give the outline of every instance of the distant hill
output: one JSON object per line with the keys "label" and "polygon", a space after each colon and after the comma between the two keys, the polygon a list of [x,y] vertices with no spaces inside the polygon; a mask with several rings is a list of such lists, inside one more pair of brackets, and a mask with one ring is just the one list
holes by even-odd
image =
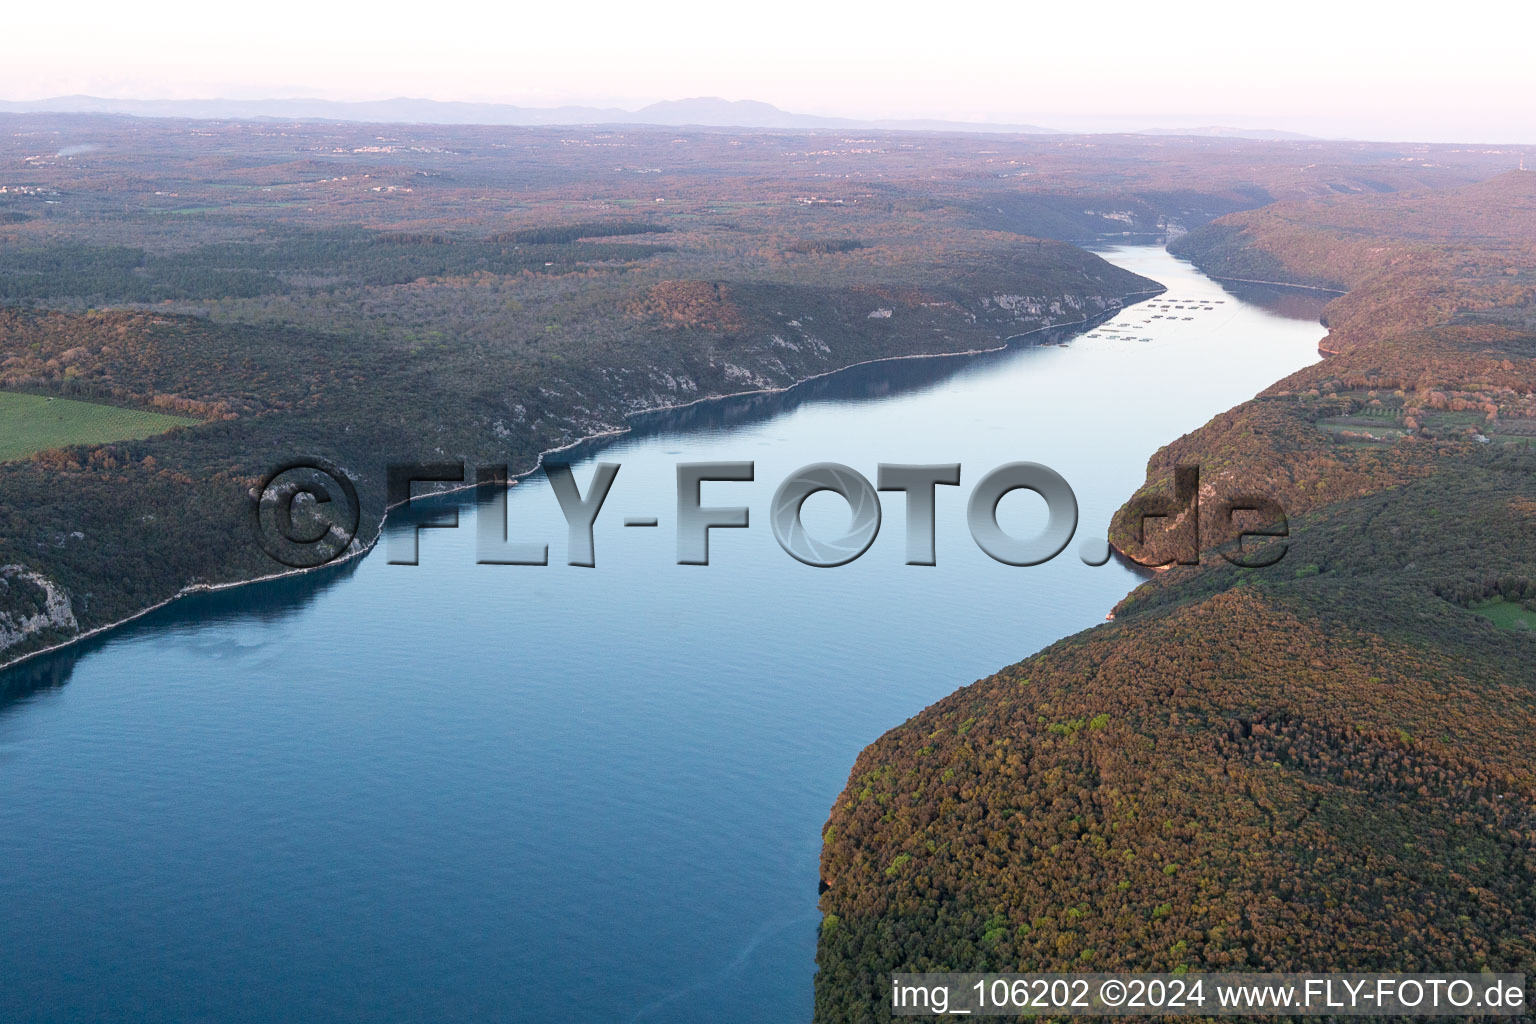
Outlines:
{"label": "distant hill", "polygon": [[361,122],[510,125],[521,126],[623,124],[793,130],[874,128],[892,130],[953,131],[1045,134],[1054,130],[1033,125],[929,120],[889,120],[827,117],[789,112],[763,102],[704,97],[658,102],[634,111],[604,107],[570,106],[540,108],[491,103],[449,102],[407,98],[353,102],[308,98],[172,100],[114,99],[76,95],[34,101],[0,102],[0,113],[93,113],[204,119],[237,119],[328,120]]}
{"label": "distant hill", "polygon": [[1317,137],[1301,133],[1271,129],[1248,129],[1226,126],[1203,126],[1188,128],[1152,128],[1142,129],[1132,133],[1141,135],[1227,138],[1266,141],[1299,141],[1316,139]]}

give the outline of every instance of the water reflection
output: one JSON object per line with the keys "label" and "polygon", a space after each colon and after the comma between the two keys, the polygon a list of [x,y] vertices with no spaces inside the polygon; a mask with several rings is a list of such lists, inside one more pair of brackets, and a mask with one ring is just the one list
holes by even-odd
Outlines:
{"label": "water reflection", "polygon": [[190,633],[238,620],[276,624],[299,615],[322,594],[352,577],[359,567],[359,560],[350,560],[310,572],[253,583],[229,589],[191,594],[109,631],[28,660],[0,672],[0,717],[6,714],[15,704],[42,691],[61,688],[68,682],[78,661],[106,647],[153,633]]}
{"label": "water reflection", "polygon": [[1114,316],[1112,312],[1094,320],[1016,336],[1006,346],[992,351],[971,354],[885,360],[859,365],[798,384],[783,391],[747,394],[702,401],[679,408],[640,413],[630,417],[631,432],[619,436],[594,439],[561,453],[562,461],[578,462],[620,443],[657,435],[731,429],[784,415],[810,403],[854,404],[882,400],[901,394],[915,394],[943,384],[962,372],[983,372],[1000,362],[1013,359],[1026,349],[1062,345]]}
{"label": "water reflection", "polygon": [[1239,299],[1290,319],[1320,321],[1325,306],[1334,299],[1338,297],[1338,293],[1303,288],[1224,281],[1220,282],[1225,290]]}

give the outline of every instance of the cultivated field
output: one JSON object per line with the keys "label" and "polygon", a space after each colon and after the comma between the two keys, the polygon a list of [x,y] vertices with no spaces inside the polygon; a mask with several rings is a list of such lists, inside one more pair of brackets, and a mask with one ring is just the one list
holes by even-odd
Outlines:
{"label": "cultivated field", "polygon": [[0,392],[0,462],[20,459],[39,451],[76,444],[94,444],[151,437],[177,426],[193,424],[198,421],[144,411],[26,394]]}

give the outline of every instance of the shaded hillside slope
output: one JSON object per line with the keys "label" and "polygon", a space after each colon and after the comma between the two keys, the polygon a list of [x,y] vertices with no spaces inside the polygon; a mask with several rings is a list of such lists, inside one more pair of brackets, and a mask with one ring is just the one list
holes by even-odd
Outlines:
{"label": "shaded hillside slope", "polygon": [[[134,614],[192,585],[227,583],[285,570],[258,549],[246,520],[246,493],[273,466],[293,458],[325,457],[353,474],[363,503],[363,542],[375,536],[383,511],[386,462],[451,461],[531,470],[539,454],[587,436],[623,430],[629,412],[751,390],[779,388],[859,362],[886,357],[995,348],[1008,336],[1054,324],[1082,322],[1121,307],[1133,294],[1156,290],[1155,284],[1063,243],[1013,244],[986,263],[944,267],[939,255],[929,285],[887,284],[875,273],[859,284],[824,286],[738,281],[583,279],[578,290],[583,311],[531,338],[446,335],[425,344],[402,344],[383,331],[326,331],[280,323],[243,324],[181,314],[122,310],[85,313],[0,309],[0,388],[87,397],[193,415],[205,422],[155,439],[55,449],[0,466],[0,562],[15,579],[0,588],[0,662]],[[54,595],[55,613],[38,614],[44,591]]]}

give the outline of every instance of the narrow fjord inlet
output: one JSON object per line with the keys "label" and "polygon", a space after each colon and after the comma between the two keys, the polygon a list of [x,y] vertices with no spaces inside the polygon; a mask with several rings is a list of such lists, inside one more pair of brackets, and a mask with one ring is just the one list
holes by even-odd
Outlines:
{"label": "narrow fjord inlet", "polygon": [[[525,1019],[781,1022],[810,1020],[816,948],[818,860],[827,813],[863,746],[963,684],[1097,622],[1139,581],[1120,561],[1092,568],[1074,558],[1078,540],[1107,536],[1112,513],[1142,484],[1151,453],[1318,357],[1321,298],[1224,287],[1154,246],[1122,246],[1102,255],[1167,289],[1092,328],[1028,336],[995,353],[867,364],[773,395],[749,395],[636,418],[636,430],[570,452],[583,488],[598,459],[623,466],[597,524],[595,570],[564,565],[565,521],[542,476],[518,484],[508,504],[513,531],[551,543],[549,567],[476,566],[474,501],[454,501],[459,528],[422,531],[420,566],[389,565],[383,551],[318,573],[185,599],[114,632],[0,673],[0,1018],[136,1019],[248,1021],[490,1018],[516,1006]],[[936,567],[902,565],[902,503],[886,496],[884,531],[862,559],[834,570],[796,564],[775,543],[764,514],[774,485],[800,465],[839,461],[873,478],[878,462],[963,464],[962,487],[938,489]],[[1062,558],[1031,569],[1004,567],[977,550],[964,526],[964,493],[984,472],[1018,459],[1051,465],[1073,485],[1082,512],[1076,540]],[[752,528],[714,533],[708,568],[674,564],[675,465],[704,460],[753,460],[753,484],[711,484],[709,503],[752,507]],[[1020,493],[1001,506],[1002,523],[1028,534],[1039,509]],[[835,532],[847,509],[812,500],[807,526]],[[624,530],[624,517],[658,517],[661,530]]]}
{"label": "narrow fjord inlet", "polygon": [[1489,1020],[1522,1018],[1536,999],[1536,125],[1529,96],[1530,10],[1473,0],[1423,20],[1317,0],[1276,10],[1194,0],[901,10],[821,2],[335,5],[276,0],[257,9],[83,0],[69,9],[13,4],[0,74],[0,1024],[878,1024],[905,1019]]}

